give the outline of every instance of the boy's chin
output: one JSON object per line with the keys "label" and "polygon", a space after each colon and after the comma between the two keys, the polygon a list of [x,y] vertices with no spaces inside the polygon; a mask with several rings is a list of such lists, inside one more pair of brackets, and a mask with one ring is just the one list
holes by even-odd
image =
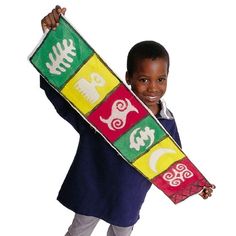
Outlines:
{"label": "boy's chin", "polygon": [[152,107],[157,105],[158,104],[160,100],[156,100],[154,101],[143,101],[145,105],[149,107],[150,105]]}
{"label": "boy's chin", "polygon": [[158,106],[158,102],[151,102],[147,103],[143,103],[150,109],[151,109]]}

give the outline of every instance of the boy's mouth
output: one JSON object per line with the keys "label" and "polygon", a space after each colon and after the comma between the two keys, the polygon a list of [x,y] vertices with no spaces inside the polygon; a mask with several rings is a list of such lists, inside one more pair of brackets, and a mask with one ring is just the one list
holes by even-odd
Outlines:
{"label": "boy's mouth", "polygon": [[146,101],[151,102],[155,102],[159,101],[159,96],[146,96],[144,97]]}

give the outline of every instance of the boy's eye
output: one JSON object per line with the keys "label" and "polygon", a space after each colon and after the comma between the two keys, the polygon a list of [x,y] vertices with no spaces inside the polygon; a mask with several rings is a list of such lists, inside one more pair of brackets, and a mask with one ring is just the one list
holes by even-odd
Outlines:
{"label": "boy's eye", "polygon": [[164,82],[166,79],[167,78],[158,78],[158,82]]}
{"label": "boy's eye", "polygon": [[146,83],[148,80],[145,78],[140,78],[139,81],[143,83]]}

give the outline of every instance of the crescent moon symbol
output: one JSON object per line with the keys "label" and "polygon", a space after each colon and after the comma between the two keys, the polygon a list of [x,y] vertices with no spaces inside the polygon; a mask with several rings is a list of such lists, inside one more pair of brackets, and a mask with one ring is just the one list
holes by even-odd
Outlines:
{"label": "crescent moon symbol", "polygon": [[161,148],[157,150],[152,153],[149,159],[149,166],[154,172],[158,173],[157,168],[156,170],[156,165],[161,156],[162,156],[168,153],[177,153],[174,150],[166,148]]}

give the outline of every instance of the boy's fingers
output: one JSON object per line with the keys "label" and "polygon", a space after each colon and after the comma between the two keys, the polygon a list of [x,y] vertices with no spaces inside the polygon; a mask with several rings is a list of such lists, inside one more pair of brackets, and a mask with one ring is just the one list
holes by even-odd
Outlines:
{"label": "boy's fingers", "polygon": [[66,11],[66,8],[62,7],[64,8],[62,8],[58,5],[57,4],[55,8],[58,14],[63,14],[64,15]]}
{"label": "boy's fingers", "polygon": [[56,5],[55,8],[58,12],[61,8],[59,5]]}
{"label": "boy's fingers", "polygon": [[64,15],[66,11],[66,8],[62,8],[61,13]]}
{"label": "boy's fingers", "polygon": [[213,188],[216,186],[210,186],[212,187],[207,187],[203,188],[203,189],[200,193],[199,195],[204,199],[208,199],[207,198],[212,196]]}
{"label": "boy's fingers", "polygon": [[45,22],[45,18],[44,17],[41,21],[41,25],[44,32],[45,32],[45,31],[47,28],[47,26]]}
{"label": "boy's fingers", "polygon": [[55,9],[52,10],[52,14],[54,19],[52,19],[52,28],[54,29],[58,26],[60,15],[62,14],[64,15],[66,11],[66,8],[61,8],[58,4],[55,8]]}
{"label": "boy's fingers", "polygon": [[211,189],[215,189],[217,187],[213,184],[209,184],[207,187]]}
{"label": "boy's fingers", "polygon": [[60,14],[63,14],[64,15],[66,11],[66,8],[61,8],[58,4],[52,11],[51,13],[50,13],[41,20],[41,25],[44,32],[49,29],[49,30],[51,29],[55,29],[58,25]]}
{"label": "boy's fingers", "polygon": [[44,17],[41,22],[42,27],[44,31],[47,29],[51,29],[51,23],[49,15],[48,15]]}
{"label": "boy's fingers", "polygon": [[59,21],[60,13],[55,9],[53,9],[52,13],[56,23]]}
{"label": "boy's fingers", "polygon": [[52,29],[56,27],[56,19],[54,17],[53,11],[54,11],[53,9],[52,14],[51,12],[48,16],[50,20],[50,26]]}
{"label": "boy's fingers", "polygon": [[45,23],[40,24],[42,25],[43,32],[45,32],[49,29],[48,28]]}
{"label": "boy's fingers", "polygon": [[212,189],[215,189],[216,187],[213,183],[211,186]]}

